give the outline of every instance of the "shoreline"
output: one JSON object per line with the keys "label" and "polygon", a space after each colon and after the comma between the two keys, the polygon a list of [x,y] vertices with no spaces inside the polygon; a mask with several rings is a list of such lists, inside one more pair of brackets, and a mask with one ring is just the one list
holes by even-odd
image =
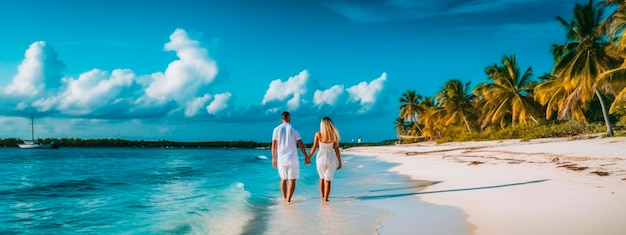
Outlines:
{"label": "shoreline", "polygon": [[[455,207],[463,211],[470,228],[468,232],[472,234],[622,234],[626,229],[622,221],[626,216],[626,137],[600,138],[598,134],[572,138],[549,138],[526,141],[514,140],[447,143],[443,144],[425,143],[370,147],[356,147],[344,150],[345,154],[372,156],[384,161],[400,164],[389,170],[409,177],[413,180],[424,180],[438,183],[429,186],[411,196],[428,203]],[[413,229],[411,214],[399,210],[394,212],[395,216],[382,222],[381,227],[390,229],[380,234],[405,234]]]}
{"label": "shoreline", "polygon": [[[343,168],[336,172],[329,202],[321,201],[318,183],[319,179],[316,170],[312,167],[301,168],[301,173],[296,192],[291,203],[287,203],[279,197],[273,199],[277,203],[265,209],[263,215],[266,226],[261,230],[263,234],[288,234],[292,233],[311,234],[407,234],[407,232],[395,232],[397,228],[407,229],[406,217],[410,219],[410,234],[415,234],[415,230],[422,234],[442,235],[455,234],[469,234],[469,228],[465,220],[465,215],[460,209],[450,206],[429,203],[407,195],[413,195],[433,182],[411,180],[406,176],[390,170],[399,164],[386,162],[373,157],[349,154],[345,154],[341,156],[345,164]],[[441,224],[438,228],[430,229],[429,224]]]}

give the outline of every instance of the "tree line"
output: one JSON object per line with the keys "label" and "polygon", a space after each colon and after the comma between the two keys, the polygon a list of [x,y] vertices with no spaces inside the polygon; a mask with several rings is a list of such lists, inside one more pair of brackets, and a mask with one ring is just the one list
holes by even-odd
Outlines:
{"label": "tree line", "polygon": [[[446,82],[441,90],[432,97],[417,94],[415,90],[408,90],[401,95],[400,100],[399,114],[394,123],[399,137],[406,140],[452,138],[460,134],[471,135],[476,133],[503,130],[510,128],[533,127],[557,123],[574,122],[586,124],[599,122],[604,124],[606,136],[613,136],[615,124],[624,125],[626,120],[626,39],[623,35],[626,24],[626,0],[608,0],[597,3],[591,0],[586,4],[576,4],[573,10],[573,18],[568,21],[559,16],[555,17],[564,28],[566,39],[564,44],[553,44],[551,52],[555,61],[552,70],[548,73],[535,77],[531,68],[524,69],[520,68],[514,54],[504,56],[499,64],[489,65],[484,69],[488,81],[471,88],[470,82],[464,82],[458,79],[451,79]],[[605,11],[610,11],[607,18]]]}
{"label": "tree line", "polygon": [[[40,143],[49,143],[54,141],[54,147],[118,147],[141,148],[227,148],[270,148],[271,143],[267,142],[243,141],[215,141],[193,142],[187,142],[164,140],[152,141],[138,140],[110,139],[112,138],[94,139],[68,138],[62,138],[58,139],[54,138],[41,138],[37,140]],[[351,143],[339,143],[343,148],[347,148],[357,146],[366,146],[387,145],[393,143],[395,140],[388,140],[374,143],[363,143],[359,144]],[[7,138],[5,139],[0,139],[0,147],[15,147],[24,142],[20,139],[14,138]],[[310,148],[313,143],[309,143],[304,145]]]}
{"label": "tree line", "polygon": [[[105,138],[101,139],[62,138],[58,139],[50,138],[36,140],[41,143],[49,143],[54,141],[54,147],[114,147],[163,148],[167,148],[171,147],[176,148],[262,148],[269,147],[270,143],[247,141],[218,141],[196,142],[186,142],[163,140],[154,141],[136,140],[112,139]],[[0,139],[0,146],[7,147],[16,147],[24,141],[16,138],[7,138],[5,139]]]}

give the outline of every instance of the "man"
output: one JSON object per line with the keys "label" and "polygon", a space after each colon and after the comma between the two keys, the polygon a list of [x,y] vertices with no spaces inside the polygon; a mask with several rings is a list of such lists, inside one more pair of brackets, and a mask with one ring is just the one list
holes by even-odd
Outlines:
{"label": "man", "polygon": [[[307,155],[305,147],[301,139],[301,135],[295,127],[290,124],[290,113],[286,111],[282,113],[282,123],[278,126],[274,128],[273,132],[271,149],[272,153],[272,163],[273,167],[278,169],[280,179],[280,186],[284,201],[290,202],[296,186],[296,181],[299,177],[299,160],[297,150],[298,147],[305,158],[305,164],[310,164],[310,160]],[[289,185],[287,188],[287,179],[289,181]]]}

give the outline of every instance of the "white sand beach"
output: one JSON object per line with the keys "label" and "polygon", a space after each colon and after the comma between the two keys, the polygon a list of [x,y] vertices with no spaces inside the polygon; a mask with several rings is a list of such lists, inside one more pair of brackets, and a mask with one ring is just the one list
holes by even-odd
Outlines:
{"label": "white sand beach", "polygon": [[[413,234],[417,231],[429,231],[433,234],[448,234],[453,230],[440,228],[445,219],[434,212],[432,220],[442,221],[438,223],[425,223],[414,216],[420,208],[404,208],[400,205],[407,197],[429,203],[460,208],[464,214],[470,231],[458,232],[462,234],[497,235],[502,234],[605,234],[626,234],[626,155],[626,137],[601,138],[599,134],[580,137],[539,139],[527,141],[513,140],[438,144],[429,142],[423,143],[376,147],[357,147],[344,150],[344,154],[375,156],[381,160],[400,164],[392,169],[413,179],[436,182],[422,189],[414,195],[387,200],[385,208],[394,212],[394,216],[383,221],[379,234]],[[454,227],[458,225],[451,224],[444,227]]]}

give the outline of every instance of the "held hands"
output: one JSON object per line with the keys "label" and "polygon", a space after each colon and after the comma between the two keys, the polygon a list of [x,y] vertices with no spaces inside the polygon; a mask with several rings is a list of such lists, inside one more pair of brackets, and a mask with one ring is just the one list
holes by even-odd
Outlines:
{"label": "held hands", "polygon": [[307,154],[305,154],[305,160],[304,158],[305,165],[310,165],[311,163],[311,156]]}
{"label": "held hands", "polygon": [[277,160],[273,158],[272,161],[272,166],[275,168],[277,168]]}
{"label": "held hands", "polygon": [[339,161],[337,169],[338,170],[342,168],[342,165],[341,161]]}

